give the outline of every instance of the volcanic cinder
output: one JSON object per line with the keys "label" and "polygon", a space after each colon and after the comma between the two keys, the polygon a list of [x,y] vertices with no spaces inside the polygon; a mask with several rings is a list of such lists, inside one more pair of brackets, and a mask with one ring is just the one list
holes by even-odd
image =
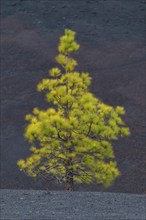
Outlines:
{"label": "volcanic cinder", "polygon": [[[55,182],[51,182],[45,179],[34,181],[23,173],[20,172],[16,164],[18,159],[26,157],[29,153],[29,145],[23,137],[23,133],[26,125],[24,120],[24,116],[32,111],[33,107],[47,108],[44,97],[36,91],[36,85],[48,72],[51,67],[56,66],[54,58],[57,53],[57,47],[59,38],[63,33],[65,28],[69,28],[77,32],[77,41],[81,44],[81,48],[76,57],[79,64],[78,70],[89,72],[93,78],[92,82],[91,91],[106,103],[114,106],[121,105],[125,107],[126,113],[124,119],[131,131],[131,136],[127,138],[121,139],[114,143],[114,149],[118,166],[122,174],[108,190],[114,192],[145,193],[145,85],[145,50],[144,46],[145,36],[145,22],[144,18],[145,10],[145,0],[129,0],[125,1],[121,0],[95,0],[91,1],[87,0],[34,0],[1,0],[1,7],[1,97],[1,188],[16,189],[43,189],[47,188],[52,189],[58,189],[61,187]],[[94,191],[105,190],[96,185],[88,186],[76,186],[76,190],[87,190]]]}

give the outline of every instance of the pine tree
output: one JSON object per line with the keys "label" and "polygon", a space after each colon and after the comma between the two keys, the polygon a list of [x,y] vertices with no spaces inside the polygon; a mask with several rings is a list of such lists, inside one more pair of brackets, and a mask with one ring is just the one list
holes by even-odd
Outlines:
{"label": "pine tree", "polygon": [[56,60],[61,67],[52,68],[49,72],[49,76],[38,84],[37,88],[39,92],[45,91],[47,102],[52,103],[52,107],[45,110],[34,108],[33,113],[25,116],[28,123],[24,134],[26,139],[32,144],[30,150],[33,154],[25,160],[19,160],[18,163],[20,170],[24,170],[29,176],[36,177],[43,173],[46,175],[55,177],[61,182],[65,184],[65,190],[74,190],[74,183],[82,184],[81,183],[89,184],[95,182],[103,185],[106,187],[110,186],[112,183],[120,174],[116,164],[112,144],[112,140],[116,140],[121,136],[126,136],[130,133],[121,117],[121,116],[125,114],[124,108],[119,106],[113,107],[105,104],[93,95],[89,90],[89,86],[91,83],[91,78],[88,73],[81,72],[77,72],[73,69],[77,66],[77,62],[71,55],[79,49],[79,45],[75,40],[75,32],[67,29],[61,38],[58,48],[59,53],[56,58]]}

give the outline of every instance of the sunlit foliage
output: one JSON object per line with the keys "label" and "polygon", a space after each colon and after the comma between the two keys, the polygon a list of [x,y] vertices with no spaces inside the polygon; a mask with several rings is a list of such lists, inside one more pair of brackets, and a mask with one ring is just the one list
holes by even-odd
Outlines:
{"label": "sunlit foliage", "polygon": [[125,114],[124,108],[119,106],[115,107],[104,104],[89,91],[89,87],[91,83],[91,78],[88,73],[74,71],[77,65],[77,61],[70,56],[79,49],[79,45],[75,40],[75,32],[66,29],[64,35],[60,38],[60,42],[58,48],[59,53],[56,58],[56,61],[60,64],[60,68],[56,67],[51,69],[47,78],[42,80],[37,87],[38,92],[46,91],[46,101],[52,103],[52,107],[45,110],[34,108],[33,113],[25,116],[28,123],[25,132],[25,137],[32,145],[30,150],[33,154],[25,160],[19,160],[18,163],[20,170],[25,170],[29,176],[36,177],[43,173],[54,176],[61,182],[65,183],[67,190],[73,190],[73,183],[82,183],[89,184],[93,182],[104,185],[106,187],[110,186],[115,179],[120,173],[115,162],[112,144],[112,140],[117,140],[121,135],[121,137],[129,135],[129,131],[121,117],[121,116]]}

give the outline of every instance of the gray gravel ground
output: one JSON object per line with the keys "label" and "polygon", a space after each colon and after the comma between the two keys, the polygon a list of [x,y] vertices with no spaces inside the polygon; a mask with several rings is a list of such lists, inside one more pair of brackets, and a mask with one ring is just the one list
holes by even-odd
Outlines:
{"label": "gray gravel ground", "polygon": [[69,192],[59,191],[25,190],[0,190],[1,204],[1,220],[59,220],[64,220],[68,219],[75,220],[145,220],[146,218],[145,199],[146,199],[145,195],[129,194],[118,193],[88,192]]}

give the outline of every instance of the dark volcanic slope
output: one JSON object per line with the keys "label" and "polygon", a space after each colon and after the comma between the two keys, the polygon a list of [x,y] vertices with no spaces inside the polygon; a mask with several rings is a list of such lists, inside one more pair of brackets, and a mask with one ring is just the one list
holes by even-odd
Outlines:
{"label": "dark volcanic slope", "polygon": [[[89,71],[93,79],[91,90],[97,96],[107,103],[113,105],[123,105],[127,113],[124,119],[131,130],[131,137],[115,142],[115,149],[116,156],[122,175],[109,190],[116,192],[145,193],[145,131],[145,90],[144,92],[145,77],[144,54],[145,56],[144,41],[144,18],[145,0],[83,0],[34,0],[1,0],[1,70],[2,86],[1,128],[2,132],[1,139],[1,188],[42,188],[49,187],[50,189],[58,187],[49,182],[41,180],[34,182],[19,171],[16,165],[17,159],[28,156],[28,145],[23,137],[23,133],[25,126],[24,118],[25,114],[30,112],[35,106],[46,107],[43,96],[36,92],[36,85],[47,73],[49,68],[55,65],[54,58],[59,37],[65,28],[70,28],[77,31],[77,38],[82,47],[78,54],[79,69],[85,71]],[[89,187],[76,188],[82,190],[99,190],[98,186],[91,186]]]}

